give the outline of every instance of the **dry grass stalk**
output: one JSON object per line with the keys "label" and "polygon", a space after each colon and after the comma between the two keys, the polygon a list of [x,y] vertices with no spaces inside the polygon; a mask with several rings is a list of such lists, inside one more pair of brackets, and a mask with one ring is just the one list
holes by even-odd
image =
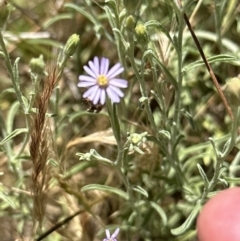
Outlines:
{"label": "dry grass stalk", "polygon": [[49,129],[46,118],[46,114],[48,107],[50,98],[55,87],[57,82],[57,70],[58,69],[54,68],[49,71],[50,72],[45,81],[42,92],[39,95],[37,102],[38,107],[37,112],[33,119],[32,129],[31,130],[30,153],[33,162],[32,181],[33,182],[32,187],[34,206],[34,216],[41,226],[45,211],[45,207],[47,194],[48,184],[50,179],[49,172],[49,168],[47,164],[47,160],[49,159],[50,150],[49,133]]}

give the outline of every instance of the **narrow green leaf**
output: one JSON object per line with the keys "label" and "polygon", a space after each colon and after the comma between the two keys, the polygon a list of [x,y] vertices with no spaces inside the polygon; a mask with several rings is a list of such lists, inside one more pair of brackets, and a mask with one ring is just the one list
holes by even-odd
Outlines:
{"label": "narrow green leaf", "polygon": [[11,207],[15,209],[15,205],[13,201],[3,193],[1,191],[0,194],[0,199],[1,199],[6,203],[10,205]]}
{"label": "narrow green leaf", "polygon": [[229,186],[227,181],[226,180],[222,178],[218,178],[218,182],[219,180],[224,186],[224,188],[227,188]]}
{"label": "narrow green leaf", "polygon": [[147,22],[143,25],[147,27],[147,28],[150,27],[155,27],[159,29],[164,33],[171,42],[172,43],[174,47],[176,47],[170,35],[168,30],[159,22],[155,20],[151,20]]}
{"label": "narrow green leaf", "polygon": [[43,28],[46,29],[50,27],[50,26],[56,22],[61,21],[59,20],[72,19],[73,17],[74,16],[70,13],[66,13],[62,14],[58,14],[55,16],[49,19],[43,24]]}
{"label": "narrow green leaf", "polygon": [[162,220],[164,226],[168,225],[167,224],[167,218],[166,214],[160,205],[156,204],[156,203],[151,201],[150,204],[153,209],[155,209],[155,210],[160,216]]}
{"label": "narrow green leaf", "polygon": [[19,90],[20,90],[19,77],[19,72],[18,65],[20,60],[19,56],[17,59],[16,57],[15,63],[14,61],[13,68],[14,80],[16,83]]}
{"label": "narrow green leaf", "polygon": [[27,109],[29,105],[28,102],[28,101],[26,97],[22,96],[22,100],[24,104],[24,105]]}
{"label": "narrow green leaf", "polygon": [[94,190],[98,190],[107,192],[111,193],[116,194],[121,197],[125,199],[126,200],[130,199],[129,198],[128,194],[125,192],[116,188],[111,187],[109,186],[97,184],[92,184],[84,186],[81,190],[82,192]]}
{"label": "narrow green leaf", "polygon": [[0,145],[6,144],[5,143],[13,138],[18,135],[22,133],[27,133],[28,131],[28,129],[26,128],[18,128],[20,129],[16,129],[4,138],[0,143]]}
{"label": "narrow green leaf", "polygon": [[206,186],[209,182],[209,181],[205,173],[200,164],[197,164],[198,169],[201,176],[204,181],[204,182]]}
{"label": "narrow green leaf", "polygon": [[120,126],[119,122],[119,118],[117,114],[116,104],[112,104],[113,108],[112,115],[111,117],[113,118],[112,125],[113,131],[115,135],[116,140],[119,142],[120,142],[121,138]]}
{"label": "narrow green leaf", "polygon": [[6,123],[6,131],[7,133],[11,133],[12,132],[13,124],[14,119],[19,109],[20,103],[16,101],[16,102],[11,105],[7,118]]}
{"label": "narrow green leaf", "polygon": [[160,132],[159,130],[159,134],[165,138],[167,140],[171,140],[171,135],[168,131],[164,130],[161,130]]}
{"label": "narrow green leaf", "polygon": [[146,197],[148,197],[148,195],[147,191],[142,188],[143,187],[137,186],[135,187],[132,188],[132,189],[137,192],[145,196]]}
{"label": "narrow green leaf", "polygon": [[177,90],[178,86],[178,85],[174,77],[173,76],[164,65],[160,62],[158,57],[154,54],[152,49],[149,49],[145,51],[142,58],[142,66],[144,65],[144,61],[148,56],[149,54],[152,57],[159,66],[161,69],[165,74]]}
{"label": "narrow green leaf", "polygon": [[[224,177],[227,182],[232,184],[239,185],[240,185],[240,178],[230,177]],[[238,168],[237,170],[239,170]]]}
{"label": "narrow green leaf", "polygon": [[[223,54],[219,54],[221,55],[217,55],[212,57],[207,58],[207,59],[209,63],[222,62],[228,62],[235,61],[238,59],[234,56]],[[188,65],[183,68],[183,71],[188,71],[199,66],[204,65],[204,64],[203,60],[198,60]]]}
{"label": "narrow green leaf", "polygon": [[8,89],[4,89],[0,94],[0,99],[1,99],[6,95],[10,93],[15,93],[14,88],[6,88]]}
{"label": "narrow green leaf", "polygon": [[72,176],[76,174],[81,172],[90,167],[95,166],[94,162],[80,162],[69,169],[64,176],[64,179],[68,179]]}
{"label": "narrow green leaf", "polygon": [[72,9],[82,14],[83,15],[92,22],[94,26],[100,25],[99,24],[94,18],[91,14],[87,13],[89,12],[87,11],[83,8],[82,8],[75,4],[71,3],[67,3],[63,5],[65,6],[63,7],[67,8]]}
{"label": "narrow green leaf", "polygon": [[193,209],[189,216],[182,225],[177,228],[173,229],[171,229],[171,233],[176,236],[181,235],[187,231],[188,231],[188,230],[192,224],[198,213],[201,207],[201,203],[199,201]]}

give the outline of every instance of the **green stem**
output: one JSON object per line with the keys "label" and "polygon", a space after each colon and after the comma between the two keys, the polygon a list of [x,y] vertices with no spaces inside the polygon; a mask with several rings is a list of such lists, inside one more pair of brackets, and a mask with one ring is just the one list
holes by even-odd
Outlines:
{"label": "green stem", "polygon": [[27,146],[29,140],[30,134],[29,136],[30,130],[30,116],[26,114],[25,116],[26,128],[29,130],[24,137],[23,143],[21,147],[21,148],[16,156],[16,159],[22,154],[25,149],[26,145]]}
{"label": "green stem", "polygon": [[235,145],[237,136],[238,123],[238,119],[240,115],[240,113],[238,109],[236,108],[237,109],[233,109],[233,112],[234,116],[232,125],[231,136],[230,138],[225,145],[226,147],[224,151],[223,149],[223,153],[218,154],[216,150],[217,160],[214,174],[209,184],[204,190],[203,194],[201,198],[201,200],[202,204],[205,200],[209,192],[211,192],[215,186],[220,176],[220,171],[222,167],[223,162],[231,151]]}
{"label": "green stem", "polygon": [[5,59],[6,64],[8,71],[9,74],[13,85],[13,87],[17,96],[19,102],[23,110],[25,111],[25,105],[22,98],[22,94],[19,87],[18,82],[19,80],[15,78],[15,76],[9,55],[6,48],[3,38],[2,32],[0,30],[0,45],[2,49]]}
{"label": "green stem", "polygon": [[[13,148],[12,150],[10,143],[12,142],[6,142],[4,145],[5,152],[7,156],[9,161],[8,161],[10,169],[12,169],[14,173],[17,177],[19,177],[19,173],[17,168],[16,165],[13,160],[14,158]],[[7,135],[6,130],[5,124],[1,111],[0,113],[0,125],[1,129],[0,127],[1,133],[3,138]]]}
{"label": "green stem", "polygon": [[[147,92],[143,78],[143,69],[142,67],[142,71],[141,75],[140,75],[134,60],[134,49],[130,44],[128,54],[129,60],[136,76],[137,76],[138,82],[139,80],[140,89],[142,97],[147,97]],[[150,123],[153,128],[153,130],[156,134],[158,131],[158,130],[153,117],[151,110],[149,101],[147,99],[145,107],[147,113],[148,119]]]}
{"label": "green stem", "polygon": [[174,137],[178,135],[180,124],[180,114],[181,102],[182,84],[182,68],[183,64],[182,55],[182,42],[184,26],[183,25],[183,19],[181,14],[179,12],[178,17],[178,45],[177,49],[178,59],[178,67],[177,82],[178,88],[176,93],[175,104],[175,110],[174,117],[173,119],[175,123],[174,122],[173,135]]}
{"label": "green stem", "polygon": [[121,134],[119,120],[117,116],[116,110],[115,108],[109,99],[106,100],[107,108],[109,114],[110,122],[112,127],[113,133],[117,142],[118,152],[116,162],[114,163],[115,167],[121,178],[126,188],[130,198],[130,200],[132,200],[132,196],[131,192],[132,192],[130,183],[124,173],[125,169],[124,164],[124,160],[123,155],[124,157],[124,152],[122,143],[121,138]]}
{"label": "green stem", "polygon": [[117,116],[116,105],[115,107],[113,103],[111,103],[110,99],[107,98],[106,105],[107,103],[107,108],[111,125],[112,127],[113,133],[115,137],[117,143],[118,151],[116,162],[117,167],[118,166],[121,166],[123,162],[122,158],[123,156],[123,147],[121,139],[121,132],[120,128],[119,119]]}

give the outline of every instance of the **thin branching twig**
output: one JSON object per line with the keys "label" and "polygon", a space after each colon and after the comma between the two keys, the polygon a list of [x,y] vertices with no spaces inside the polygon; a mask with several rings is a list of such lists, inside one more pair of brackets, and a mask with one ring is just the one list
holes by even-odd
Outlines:
{"label": "thin branching twig", "polygon": [[[232,120],[233,120],[233,115],[232,111],[224,94],[212,69],[202,49],[197,37],[194,32],[192,28],[191,24],[186,14],[184,13],[183,12],[183,17],[186,23],[194,41],[197,48],[200,54],[207,69],[216,88],[219,94],[228,113]],[[177,1],[180,8],[182,7],[181,1],[179,0]]]}

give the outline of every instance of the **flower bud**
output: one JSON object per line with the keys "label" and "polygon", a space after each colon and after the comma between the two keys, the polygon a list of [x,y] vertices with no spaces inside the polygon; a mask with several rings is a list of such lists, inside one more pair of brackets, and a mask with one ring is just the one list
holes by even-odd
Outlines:
{"label": "flower bud", "polygon": [[137,40],[141,45],[146,46],[148,44],[149,40],[149,38],[146,27],[142,24],[138,24],[135,29],[135,32]]}
{"label": "flower bud", "polygon": [[239,77],[235,77],[231,79],[226,83],[225,94],[229,104],[232,107],[236,107],[236,108],[240,106],[240,79]]}
{"label": "flower bud", "polygon": [[144,132],[140,134],[136,133],[129,134],[128,132],[129,135],[128,140],[132,143],[130,144],[137,145],[141,144],[141,143],[146,141],[146,137],[148,133],[149,132]]}
{"label": "flower bud", "polygon": [[69,56],[73,55],[76,50],[77,47],[79,43],[80,39],[79,35],[75,34],[74,34],[72,35],[71,35],[67,41],[67,42],[63,50],[64,54],[68,56]]}
{"label": "flower bud", "polygon": [[133,30],[134,32],[135,22],[135,18],[131,15],[127,17],[126,20],[125,25],[127,30],[132,34]]}
{"label": "flower bud", "polygon": [[44,58],[43,60],[43,55],[40,55],[39,58],[32,58],[30,62],[30,66],[31,72],[35,74],[40,75],[44,73],[45,65]]}

